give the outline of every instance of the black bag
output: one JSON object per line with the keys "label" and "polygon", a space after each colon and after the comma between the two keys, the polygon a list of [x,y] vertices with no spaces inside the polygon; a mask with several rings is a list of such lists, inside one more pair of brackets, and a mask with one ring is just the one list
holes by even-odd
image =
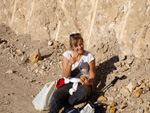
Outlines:
{"label": "black bag", "polygon": [[80,78],[81,74],[82,75],[84,74],[82,73],[81,72],[77,67],[75,70],[71,71],[71,73],[70,77],[79,78]]}
{"label": "black bag", "polygon": [[95,113],[104,113],[103,103],[97,102],[99,103],[94,104],[95,108],[94,106],[95,110]]}

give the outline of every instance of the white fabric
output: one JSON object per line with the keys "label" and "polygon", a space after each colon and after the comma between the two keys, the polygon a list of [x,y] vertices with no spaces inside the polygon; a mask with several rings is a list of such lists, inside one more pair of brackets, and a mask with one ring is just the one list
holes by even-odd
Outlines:
{"label": "white fabric", "polygon": [[69,89],[69,94],[72,95],[73,95],[73,93],[77,90],[78,84],[80,81],[80,79],[78,78],[74,78],[68,77],[70,78],[64,78],[65,82],[65,84],[69,83],[70,82],[74,83],[73,84],[72,88]]}
{"label": "white fabric", "polygon": [[[85,50],[84,54],[80,60],[81,61],[76,62],[72,65],[72,69],[70,70],[73,70],[77,68],[79,68],[80,71],[85,75],[86,75],[87,78],[89,78],[89,64],[93,59],[94,61],[94,58],[92,54],[90,52],[86,51]],[[70,59],[70,53],[73,57],[73,51],[69,51],[69,50],[63,53],[64,58],[65,56],[69,61]]]}
{"label": "white fabric", "polygon": [[43,110],[48,110],[50,108],[50,104],[51,98],[53,94],[56,89],[56,83],[58,82],[54,81],[52,82],[46,83],[42,89],[39,93],[34,99],[32,102],[36,110],[42,111]]}
{"label": "white fabric", "polygon": [[77,62],[74,64],[73,65],[71,69],[71,71],[72,71],[81,66],[81,62]]}

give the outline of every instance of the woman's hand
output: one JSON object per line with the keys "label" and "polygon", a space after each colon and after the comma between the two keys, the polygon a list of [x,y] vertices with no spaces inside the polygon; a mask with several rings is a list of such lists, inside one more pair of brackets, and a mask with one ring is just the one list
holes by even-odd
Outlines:
{"label": "woman's hand", "polygon": [[91,85],[91,84],[87,78],[86,76],[84,79],[80,78],[80,81],[82,85],[86,85],[87,86]]}
{"label": "woman's hand", "polygon": [[71,53],[70,56],[70,62],[69,62],[71,65],[75,63],[76,62],[79,55],[77,53],[72,57]]}
{"label": "woman's hand", "polygon": [[71,73],[72,64],[74,64],[76,62],[79,55],[76,53],[75,53],[73,58],[71,54],[70,55],[70,60],[69,60],[65,57],[63,55],[63,74],[67,79],[70,75]]}
{"label": "woman's hand", "polygon": [[94,60],[90,62],[89,67],[89,72],[90,76],[89,74],[89,80],[86,76],[84,79],[80,78],[80,81],[82,85],[87,85],[88,86],[93,84],[95,79],[95,60]]}

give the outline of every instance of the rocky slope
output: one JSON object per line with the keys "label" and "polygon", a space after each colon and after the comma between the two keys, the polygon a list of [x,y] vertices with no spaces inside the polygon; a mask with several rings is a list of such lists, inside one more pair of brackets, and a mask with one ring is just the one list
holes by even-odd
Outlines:
{"label": "rocky slope", "polygon": [[[57,41],[51,40],[34,40],[28,35],[17,35],[8,27],[2,24],[0,27],[0,74],[0,113],[35,113],[40,112],[35,110],[31,102],[45,84],[50,81],[56,80],[62,77],[62,53],[67,49],[65,45]],[[127,75],[127,78],[123,80],[118,80],[115,85],[106,90],[102,95],[105,97],[98,98],[98,101],[103,102],[106,106],[106,113],[112,112],[120,113],[124,113],[128,112],[133,113],[150,113],[150,108],[149,110],[150,102],[150,73],[150,59],[139,59],[132,55],[123,55],[117,47],[117,44],[115,49],[109,49],[105,46],[102,45],[101,49],[104,54],[103,61],[100,56],[102,56],[100,50],[93,52],[96,59],[96,75],[95,88],[99,91],[105,86],[109,84],[115,77],[115,76],[120,77],[123,75]],[[42,58],[43,59],[35,63],[31,62],[30,58],[37,50],[39,48]],[[47,111],[43,111],[39,113],[47,113]]]}

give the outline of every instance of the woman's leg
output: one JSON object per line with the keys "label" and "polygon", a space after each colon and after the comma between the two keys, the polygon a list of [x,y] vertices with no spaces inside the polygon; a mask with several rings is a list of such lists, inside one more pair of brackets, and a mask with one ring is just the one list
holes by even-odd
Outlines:
{"label": "woman's leg", "polygon": [[82,101],[87,99],[91,94],[91,87],[89,86],[87,86],[79,84],[76,92],[74,92],[74,94],[70,96],[68,100],[69,102],[69,104],[73,105],[78,103]]}
{"label": "woman's leg", "polygon": [[65,101],[69,99],[67,98],[71,95],[69,95],[69,90],[72,86],[72,84],[65,84],[65,85],[58,88],[54,93],[51,100],[51,104],[49,113],[58,113],[60,109],[64,106],[65,103],[63,102],[67,102]]}

